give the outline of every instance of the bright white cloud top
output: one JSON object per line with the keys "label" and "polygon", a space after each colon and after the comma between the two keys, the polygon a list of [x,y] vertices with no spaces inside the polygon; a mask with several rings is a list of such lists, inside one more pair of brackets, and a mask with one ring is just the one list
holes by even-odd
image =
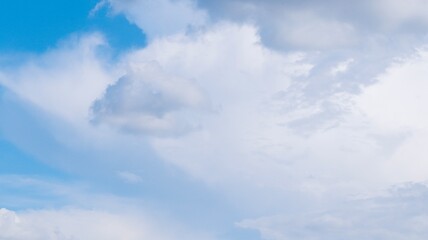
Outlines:
{"label": "bright white cloud top", "polygon": [[424,14],[428,7],[424,0],[329,1],[177,0],[103,0],[88,15],[94,15],[106,8],[113,15],[122,15],[147,35],[147,44],[114,54],[102,31],[73,34],[43,53],[15,57],[8,54],[0,63],[0,137],[28,155],[65,176],[57,177],[0,172],[0,239],[125,239],[265,239],[269,240],[326,239],[427,239],[428,210],[424,203],[428,197],[428,163],[427,159],[428,125],[427,98],[428,80],[427,18]]}

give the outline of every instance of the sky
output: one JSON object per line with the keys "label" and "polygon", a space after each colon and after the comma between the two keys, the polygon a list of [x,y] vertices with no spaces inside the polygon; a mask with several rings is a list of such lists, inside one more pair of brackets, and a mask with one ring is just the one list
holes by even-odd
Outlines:
{"label": "sky", "polygon": [[323,240],[397,239],[424,240],[428,237],[428,160],[428,111],[424,103],[428,101],[428,2],[424,0],[352,0],[348,1],[246,0],[1,0],[0,5],[0,240],[92,240],[96,239],[151,240]]}

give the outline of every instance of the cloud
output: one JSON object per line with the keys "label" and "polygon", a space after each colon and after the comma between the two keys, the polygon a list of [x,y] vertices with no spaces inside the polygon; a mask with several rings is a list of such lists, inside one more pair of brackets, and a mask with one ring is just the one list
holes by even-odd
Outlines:
{"label": "cloud", "polygon": [[426,26],[428,23],[428,18],[425,13],[428,9],[428,5],[426,1],[420,0],[403,1],[397,0],[388,1],[384,0],[371,1],[371,5],[374,11],[381,20],[385,27],[390,28],[410,28],[411,30],[415,29],[412,26],[420,27],[418,25]]}
{"label": "cloud", "polygon": [[[80,239],[84,240],[103,239],[216,239],[212,228],[197,228],[193,225],[183,216],[173,214],[174,208],[171,203],[164,205],[160,202],[166,200],[152,201],[157,196],[152,193],[149,198],[144,198],[138,195],[136,188],[144,188],[144,195],[153,190],[143,185],[139,176],[135,173],[122,171],[118,173],[129,182],[120,186],[120,194],[111,189],[107,190],[105,185],[118,184],[113,181],[104,180],[101,187],[92,181],[84,180],[75,177],[71,180],[35,177],[23,175],[0,175],[0,203],[4,208],[0,208],[0,239],[16,240],[27,239]],[[185,205],[190,200],[184,201],[179,197],[175,196],[170,200],[175,204],[179,203],[181,210],[185,209],[186,215],[192,215]],[[180,188],[180,192],[189,191],[195,195],[199,194],[183,187],[179,180],[174,182],[174,186]],[[162,192],[160,188],[164,187],[162,182],[156,182],[156,191]],[[128,195],[123,193],[130,186],[133,191]],[[190,209],[197,211],[197,203],[192,203]],[[154,181],[150,177],[146,176],[143,181]],[[199,223],[207,219],[199,218]],[[211,219],[216,214],[210,214]]]}
{"label": "cloud", "polygon": [[[198,131],[173,139],[150,139],[157,152],[165,160],[182,168],[190,174],[207,183],[222,187],[229,193],[251,205],[261,200],[252,201],[247,198],[258,199],[253,193],[258,192],[260,197],[273,191],[279,192],[278,196],[269,200],[278,204],[287,197],[290,191],[319,191],[344,177],[343,188],[357,179],[366,178],[353,170],[358,166],[363,170],[363,165],[376,153],[376,146],[366,146],[365,141],[370,145],[372,139],[365,139],[365,132],[354,133],[354,128],[362,127],[355,123],[334,128],[342,121],[337,118],[336,112],[347,111],[347,93],[338,93],[324,99],[319,99],[314,103],[308,101],[302,89],[295,87],[303,82],[306,77],[310,76],[313,65],[309,63],[304,54],[281,55],[261,45],[256,27],[249,25],[221,24],[210,30],[191,36],[176,36],[154,42],[146,48],[130,55],[128,60],[135,64],[151,60],[158,62],[164,70],[189,79],[195,79],[211,101],[217,112],[203,117],[203,127]],[[302,135],[300,130],[294,131],[291,122],[305,119],[313,120],[307,124],[314,129],[309,137]],[[339,160],[349,155],[349,151],[358,152],[346,164]],[[321,122],[318,113],[325,113],[325,123]],[[340,173],[335,170],[341,168],[348,169]],[[358,138],[364,139],[360,144]]]}
{"label": "cloud", "polygon": [[204,9],[214,21],[221,21],[226,20],[243,23],[252,23],[259,27],[263,43],[267,46],[276,49],[289,51],[294,49],[309,50],[322,50],[359,49],[367,47],[375,37],[383,36],[398,39],[409,44],[412,40],[415,44],[424,38],[424,27],[427,23],[426,13],[427,4],[422,0],[414,0],[406,2],[399,0],[352,1],[345,3],[341,1],[331,0],[321,2],[317,1],[279,1],[275,0],[259,1],[250,0],[216,1],[198,0],[199,7]]}
{"label": "cloud", "polygon": [[143,217],[137,217],[123,213],[112,213],[104,211],[75,209],[50,210],[36,210],[20,212],[19,213],[5,209],[0,209],[0,239],[19,240],[29,239],[40,240],[44,239],[49,240],[53,239],[57,240],[76,239],[86,240],[101,239],[122,239],[126,240],[157,239],[174,239],[154,230],[152,226]]}
{"label": "cloud", "polygon": [[[257,26],[223,22],[206,29],[155,39],[146,47],[126,53],[113,63],[106,63],[96,53],[97,45],[86,48],[85,41],[78,41],[70,51],[59,48],[46,56],[61,56],[64,51],[70,57],[61,62],[55,57],[50,58],[43,56],[20,68],[23,76],[5,72],[4,84],[21,98],[26,99],[49,115],[66,120],[59,125],[42,124],[41,131],[51,132],[50,139],[61,148],[54,150],[32,146],[22,138],[15,142],[47,163],[92,177],[91,168],[102,165],[95,175],[105,179],[125,169],[131,169],[143,178],[159,179],[156,175],[168,177],[159,166],[164,162],[171,164],[190,176],[219,190],[235,203],[245,201],[242,208],[250,212],[285,208],[283,202],[298,205],[316,196],[321,202],[334,199],[339,202],[344,196],[378,190],[401,181],[423,179],[409,177],[411,172],[393,175],[393,170],[386,170],[392,155],[405,138],[401,133],[384,131],[371,123],[355,104],[357,94],[350,88],[335,87],[336,83],[364,86],[368,82],[343,81],[362,64],[361,55],[352,56],[355,62],[352,69],[331,79],[330,70],[344,58],[333,56],[328,61],[316,54],[297,52],[286,54],[263,46]],[[84,74],[85,65],[95,66],[98,75]],[[7,80],[15,78],[32,87],[32,91],[25,91],[26,87]],[[31,68],[35,65],[40,78],[30,78]],[[49,87],[62,85],[65,90],[52,91]],[[92,119],[100,125],[89,124],[89,116],[92,109]],[[50,78],[52,72],[61,72],[66,74]],[[150,175],[147,170],[149,166],[158,169]],[[33,134],[30,141],[43,142]],[[370,77],[370,73],[360,72],[360,76]],[[65,96],[67,101],[51,101]],[[46,94],[37,94],[44,91],[52,95],[46,100]],[[72,110],[73,101],[81,107]],[[39,80],[46,81],[46,85],[36,84]],[[312,91],[328,89],[320,94]],[[68,77],[78,75],[78,81]],[[82,92],[83,98],[77,97]],[[272,192],[278,193],[274,198]]]}
{"label": "cloud", "polygon": [[236,224],[241,227],[257,229],[265,240],[308,239],[330,239],[334,240],[339,239],[409,239],[420,240],[425,239],[428,234],[427,228],[428,222],[428,210],[424,203],[427,199],[428,195],[427,186],[423,184],[411,184],[409,183],[394,187],[383,196],[379,196],[370,198],[348,201],[339,205],[334,208],[318,212],[289,214],[282,214],[254,219],[246,219]]}
{"label": "cloud", "polygon": [[[331,69],[337,66],[337,61],[308,64],[311,55],[279,55],[259,44],[241,44],[243,51],[238,48],[228,51],[219,51],[235,41],[233,35],[228,32],[228,27],[249,39],[258,37],[257,31],[246,31],[254,28],[244,25],[240,31],[233,24],[200,34],[204,40],[203,45],[189,37],[181,38],[176,37],[157,42],[132,56],[133,61],[144,59],[154,59],[167,71],[198,80],[199,85],[210,98],[214,106],[220,106],[216,114],[205,116],[201,130],[175,139],[152,139],[152,144],[162,158],[182,168],[187,172],[210,185],[222,188],[226,195],[248,209],[282,209],[284,200],[291,205],[306,201],[314,203],[311,198],[315,197],[324,204],[334,204],[353,194],[368,194],[404,181],[425,181],[423,169],[414,175],[414,167],[419,165],[421,158],[408,165],[408,170],[400,173],[398,169],[407,169],[392,160],[401,147],[406,148],[406,135],[396,131],[386,131],[371,121],[356,100],[368,94],[378,83],[360,82],[352,78],[346,83],[347,79],[362,63],[356,60],[352,69],[335,78],[331,78]],[[314,91],[322,89],[316,81],[321,74],[325,74],[327,79],[337,79],[345,84],[358,84],[361,92],[339,87],[334,89],[334,81],[326,83],[327,92],[320,94],[311,92],[307,87],[315,84]],[[218,52],[226,52],[233,56],[250,56],[255,62],[248,61],[248,57],[235,59],[230,65],[224,65],[224,60],[214,61],[223,58]],[[381,116],[386,103],[379,99],[379,104],[373,104],[369,101],[366,105]],[[418,149],[423,139],[414,138],[403,156],[410,156],[411,149]],[[239,89],[239,95],[230,95],[223,89]],[[202,60],[194,61],[203,51],[206,57]],[[300,69],[301,71],[285,72],[281,69]],[[375,78],[369,71],[360,75]],[[216,45],[214,39],[222,39],[222,45]],[[394,73],[395,77],[403,81],[403,77]],[[218,55],[210,55],[212,50]]]}
{"label": "cloud", "polygon": [[425,162],[424,158],[426,151],[422,144],[428,137],[427,133],[428,127],[427,123],[428,113],[421,103],[426,101],[426,95],[423,89],[427,88],[426,77],[428,74],[427,70],[428,57],[426,48],[420,48],[411,56],[402,58],[397,60],[382,74],[378,76],[376,83],[364,88],[361,94],[355,98],[357,106],[356,107],[362,111],[376,128],[381,129],[381,131],[393,133],[402,135],[404,140],[401,145],[396,148],[385,167],[385,171],[389,178],[396,179],[400,179],[404,181],[422,181],[426,180]]}
{"label": "cloud", "polygon": [[[226,213],[222,221],[238,218],[223,201],[233,205],[239,216],[269,216],[273,213],[330,209],[347,201],[350,196],[366,196],[404,181],[424,182],[427,176],[423,159],[427,137],[426,112],[419,104],[425,100],[426,50],[418,50],[418,54],[391,64],[391,58],[407,55],[423,39],[408,37],[397,29],[393,38],[379,31],[381,24],[370,14],[367,2],[354,4],[357,13],[346,16],[350,8],[336,1],[321,4],[314,1],[219,1],[208,3],[185,1],[113,1],[109,2],[115,13],[122,13],[152,37],[145,48],[132,50],[112,59],[103,54],[104,39],[98,34],[84,35],[39,56],[32,57],[18,67],[1,70],[0,82],[6,90],[1,102],[1,131],[17,145],[47,163],[78,175],[97,186],[120,195],[128,188],[136,192],[135,197],[139,202],[148,198],[163,204],[156,205],[186,216],[198,205],[202,209]],[[349,222],[355,224],[361,236],[398,236],[389,223],[376,214],[348,217],[359,210],[347,208],[326,214],[314,214],[244,221],[240,225],[261,229],[267,239],[285,239],[296,234],[309,239],[316,232],[330,236],[326,229],[336,229],[339,236],[350,236]],[[294,227],[297,233],[277,228],[275,224]],[[383,232],[364,232],[365,221],[372,230],[378,227]],[[15,214],[5,213],[7,221],[12,222]],[[222,199],[212,205],[211,194]],[[219,16],[218,21],[209,21],[205,11],[214,19]],[[182,210],[178,199],[189,206]],[[379,212],[394,212],[381,206]],[[62,236],[71,236],[72,232],[61,231]],[[117,183],[121,179],[135,184]],[[408,216],[403,212],[392,217]],[[206,204],[199,200],[203,194]],[[204,218],[212,218],[203,212]],[[171,165],[174,173],[168,171]]]}
{"label": "cloud", "polygon": [[354,61],[355,60],[351,58],[344,61],[340,62],[334,67],[330,70],[331,75],[335,76],[339,74],[347,72],[350,66]]}
{"label": "cloud", "polygon": [[380,127],[396,129],[407,129],[412,128],[419,129],[427,127],[428,113],[420,104],[425,98],[424,90],[427,86],[426,77],[428,73],[427,69],[428,59],[427,49],[423,48],[419,48],[412,56],[398,59],[382,74],[377,79],[376,83],[365,88],[362,94],[357,99],[358,106]]}
{"label": "cloud", "polygon": [[[119,57],[114,62],[110,59],[102,46],[97,45],[84,48],[87,35],[79,38],[72,38],[47,53],[33,56],[17,66],[12,66],[8,69],[2,69],[2,82],[5,86],[0,103],[0,125],[1,135],[28,155],[60,172],[65,172],[65,177],[81,181],[93,191],[119,196],[132,196],[136,202],[129,204],[135,206],[148,201],[155,211],[166,212],[185,224],[212,229],[236,211],[216,211],[217,207],[225,205],[224,200],[209,191],[203,183],[196,181],[177,167],[162,160],[148,142],[148,138],[155,138],[160,135],[131,134],[120,131],[108,124],[94,125],[90,123],[91,108],[96,100],[102,98],[108,87],[113,86],[120,77],[130,73],[133,65],[136,71],[136,85],[149,83],[167,96],[159,109],[154,110],[143,103],[141,109],[138,105],[137,112],[143,114],[168,114],[169,112],[182,111],[185,122],[193,118],[186,115],[189,111],[199,112],[199,83],[194,78],[171,73],[163,67],[152,66],[154,60],[129,61],[138,51]],[[60,206],[88,201],[92,199],[72,192],[75,197],[63,198],[49,192],[40,197],[36,194],[26,201],[25,195],[16,190],[5,187],[5,197],[0,200],[8,206],[24,208],[29,205],[33,207]],[[121,171],[131,172],[140,176],[144,181],[133,184],[126,183],[117,174]],[[29,195],[28,186],[16,186]],[[145,88],[139,88],[135,95],[145,92]],[[196,98],[186,95],[194,91]],[[136,104],[140,104],[137,98],[131,99]],[[169,106],[172,100],[180,101]],[[37,69],[37,74],[33,74],[32,69]],[[142,76],[155,78],[138,78]],[[176,137],[168,131],[169,136]],[[200,115],[206,111],[202,109]]]}
{"label": "cloud", "polygon": [[352,24],[327,18],[308,11],[293,11],[274,18],[267,19],[261,23],[261,35],[267,45],[272,46],[278,49],[291,49],[295,48],[302,49],[327,49],[347,47],[356,43],[358,37]]}
{"label": "cloud", "polygon": [[188,121],[185,115],[189,115],[193,112],[206,108],[207,102],[204,96],[195,84],[188,80],[179,78],[162,72],[162,68],[155,63],[143,63],[134,66],[132,70],[114,84],[108,87],[104,96],[95,102],[92,108],[94,115],[94,122],[105,122],[129,132],[138,132],[156,135],[161,135],[182,134],[197,128],[197,122],[193,123]]}
{"label": "cloud", "polygon": [[221,1],[214,3],[209,3],[206,1],[199,1],[201,6],[206,8],[213,17],[220,16],[220,19],[227,19],[240,22],[248,23],[252,23],[259,27],[261,38],[263,43],[270,47],[283,50],[300,49],[328,49],[344,47],[348,47],[354,44],[358,41],[358,36],[354,28],[353,24],[344,19],[339,20],[325,15],[315,7],[311,8],[309,5],[297,6],[291,2],[267,1],[260,2],[252,1]]}
{"label": "cloud", "polygon": [[102,36],[96,32],[92,34],[71,36],[69,39],[63,41],[59,46],[39,56],[30,57],[17,64],[12,68],[4,68],[0,77],[0,83],[9,90],[13,92],[21,98],[52,114],[69,122],[80,123],[87,120],[89,112],[88,109],[96,97],[102,94],[107,84],[113,80],[111,79],[115,74],[111,71],[107,71],[107,61],[103,61],[101,57],[102,53],[102,48],[107,44]]}
{"label": "cloud", "polygon": [[197,8],[195,2],[192,0],[181,0],[177,1],[165,0],[132,0],[128,1],[116,0],[108,0],[112,8],[114,13],[124,13],[130,22],[135,24],[141,28],[145,32],[149,39],[160,37],[183,32],[190,28],[197,27],[205,24],[208,20],[206,14],[203,10]]}

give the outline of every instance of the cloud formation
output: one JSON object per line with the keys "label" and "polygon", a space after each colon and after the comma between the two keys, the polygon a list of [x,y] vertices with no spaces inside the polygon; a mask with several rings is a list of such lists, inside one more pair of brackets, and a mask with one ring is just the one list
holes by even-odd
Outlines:
{"label": "cloud formation", "polygon": [[[101,34],[84,34],[68,40],[44,54],[33,56],[14,67],[0,69],[0,83],[3,88],[0,125],[1,133],[12,142],[45,163],[74,174],[97,186],[104,185],[103,191],[120,195],[128,189],[137,202],[163,202],[155,207],[173,211],[173,218],[181,219],[200,204],[199,197],[205,195],[205,200],[217,197],[222,201],[197,207],[223,213],[225,225],[205,227],[219,232],[238,221],[240,227],[258,229],[265,239],[352,239],[399,238],[422,239],[426,234],[426,209],[421,205],[426,199],[427,168],[425,164],[428,114],[424,107],[428,58],[423,31],[417,30],[427,22],[422,12],[426,4],[418,0],[407,3],[396,1],[352,1],[346,4],[340,1],[236,1],[140,0],[120,1],[106,0],[114,14],[123,14],[149,36],[148,46],[130,50],[114,58],[109,56],[107,44]],[[129,233],[128,240],[148,237],[120,214],[82,210],[65,210],[17,212],[1,210],[1,223],[7,230],[0,234],[13,239],[24,239],[28,233],[43,239],[55,238],[110,239],[124,231]],[[95,221],[102,218],[109,225],[115,225],[107,235],[97,235]],[[378,193],[404,182],[413,183],[379,198]],[[81,220],[90,228],[77,233]],[[175,206],[176,198],[189,207]],[[150,238],[164,239],[156,234]],[[58,225],[51,219],[59,219]]]}
{"label": "cloud formation", "polygon": [[117,82],[107,88],[105,95],[100,99],[95,102],[93,106],[94,122],[106,122],[112,125],[129,132],[139,132],[147,134],[161,135],[182,134],[197,128],[197,118],[193,123],[188,121],[185,115],[206,108],[207,101],[196,85],[190,81],[163,73],[161,67],[154,62],[136,65],[124,76],[120,78]]}

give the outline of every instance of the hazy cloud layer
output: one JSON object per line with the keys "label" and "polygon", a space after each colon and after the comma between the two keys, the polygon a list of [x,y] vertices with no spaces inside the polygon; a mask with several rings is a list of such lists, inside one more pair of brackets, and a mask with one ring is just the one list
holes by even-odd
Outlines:
{"label": "hazy cloud layer", "polygon": [[163,226],[162,228],[169,228],[169,233],[164,232],[162,229],[153,227],[151,223],[140,214],[137,216],[133,214],[125,213],[114,213],[97,210],[71,209],[51,210],[40,210],[34,211],[16,212],[5,209],[0,209],[0,239],[17,240],[33,239],[36,240],[56,240],[77,239],[81,240],[104,239],[108,240],[111,239],[138,240],[145,239],[157,239],[161,240],[187,238],[192,236],[178,235],[174,236],[174,231],[171,227]]}
{"label": "hazy cloud layer", "polygon": [[311,213],[301,215],[297,214],[284,215],[278,214],[274,216],[255,219],[248,219],[238,223],[238,226],[246,228],[253,228],[259,230],[264,239],[274,240],[297,239],[348,239],[352,240],[363,239],[412,239],[416,240],[423,239],[427,236],[428,210],[425,204],[427,197],[427,187],[423,184],[404,184],[406,185],[397,186],[381,196],[371,198],[348,201],[339,205],[332,209]]}

